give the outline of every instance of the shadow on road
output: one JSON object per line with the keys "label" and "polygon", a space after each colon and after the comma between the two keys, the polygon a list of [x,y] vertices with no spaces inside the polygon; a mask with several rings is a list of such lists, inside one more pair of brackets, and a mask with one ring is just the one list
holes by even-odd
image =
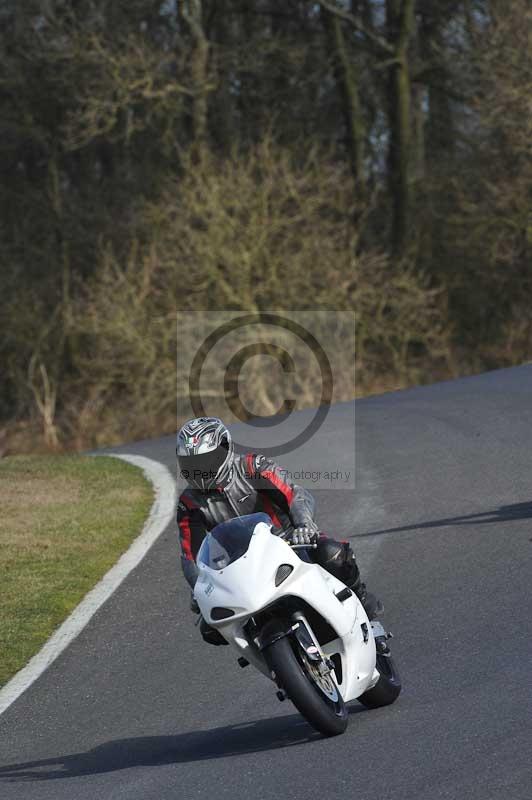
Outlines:
{"label": "shadow on road", "polygon": [[[299,714],[258,720],[245,723],[220,727],[208,730],[187,732],[173,736],[153,736],[114,740],[98,746],[88,751],[45,759],[7,765],[0,767],[0,779],[6,782],[41,781],[112,772],[129,768],[193,762],[233,756],[294,746],[322,739],[320,735],[312,730]],[[350,713],[365,712],[360,706],[350,709]]]}
{"label": "shadow on road", "polygon": [[503,505],[493,510],[475,514],[461,515],[414,523],[407,525],[378,530],[357,535],[356,539],[401,532],[450,526],[475,525],[497,523],[501,524],[505,522],[532,518],[532,502],[522,502],[509,505]]}

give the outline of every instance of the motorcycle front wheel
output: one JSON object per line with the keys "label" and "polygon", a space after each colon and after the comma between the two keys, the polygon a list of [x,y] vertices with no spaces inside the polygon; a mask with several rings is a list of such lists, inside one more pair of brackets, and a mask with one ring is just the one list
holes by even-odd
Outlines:
{"label": "motorcycle front wheel", "polygon": [[343,733],[346,729],[348,721],[348,713],[343,699],[332,674],[325,676],[321,675],[314,663],[309,660],[298,645],[292,642],[291,637],[282,637],[264,649],[264,655],[270,670],[274,672],[277,682],[305,719],[319,732],[326,736],[333,736]]}

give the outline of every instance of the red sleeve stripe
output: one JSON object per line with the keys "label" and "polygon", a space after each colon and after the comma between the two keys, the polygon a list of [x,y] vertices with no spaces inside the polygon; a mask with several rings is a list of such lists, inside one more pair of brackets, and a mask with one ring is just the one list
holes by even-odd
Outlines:
{"label": "red sleeve stripe", "polygon": [[186,497],[186,496],[182,495],[179,500],[190,510],[198,508],[198,507],[193,501]]}
{"label": "red sleeve stripe", "polygon": [[261,477],[268,479],[276,488],[282,492],[290,506],[293,498],[294,492],[290,485],[286,483],[273,471],[266,470],[261,473]]}
{"label": "red sleeve stripe", "polygon": [[269,497],[262,495],[262,500],[264,512],[269,515],[271,519],[274,526],[278,528],[282,528],[281,522],[275,511],[272,503]]}
{"label": "red sleeve stripe", "polygon": [[252,453],[248,453],[245,457],[247,473],[248,473],[248,477],[253,477],[255,473],[254,466],[254,454]]}
{"label": "red sleeve stripe", "polygon": [[191,546],[191,534],[190,521],[188,516],[183,516],[179,522],[179,526],[181,537],[181,545],[183,553],[186,559],[194,561]]}

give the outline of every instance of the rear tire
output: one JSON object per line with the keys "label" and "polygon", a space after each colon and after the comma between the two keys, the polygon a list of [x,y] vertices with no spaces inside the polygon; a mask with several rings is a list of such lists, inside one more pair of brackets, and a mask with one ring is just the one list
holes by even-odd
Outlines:
{"label": "rear tire", "polygon": [[316,684],[311,674],[300,661],[296,655],[289,637],[283,637],[265,648],[264,655],[269,667],[275,674],[278,683],[284,690],[286,694],[306,720],[318,731],[326,736],[334,736],[344,732],[348,722],[348,713],[341,693],[337,689],[337,698],[335,702],[327,698],[320,688]]}
{"label": "rear tire", "polygon": [[391,656],[385,656],[381,654],[377,654],[376,661],[376,667],[380,675],[378,682],[374,687],[357,698],[360,703],[368,708],[376,708],[385,706],[391,704],[396,700],[400,693],[402,688],[399,674]]}

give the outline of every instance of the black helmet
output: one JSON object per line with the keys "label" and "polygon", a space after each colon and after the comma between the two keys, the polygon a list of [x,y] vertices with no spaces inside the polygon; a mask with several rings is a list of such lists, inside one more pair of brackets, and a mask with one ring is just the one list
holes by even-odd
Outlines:
{"label": "black helmet", "polygon": [[227,485],[231,478],[234,455],[234,448],[231,436],[228,429],[219,418],[211,417],[202,417],[188,420],[177,433],[177,445],[176,452],[181,476],[193,487],[203,491],[209,491],[217,487],[223,487]]}

